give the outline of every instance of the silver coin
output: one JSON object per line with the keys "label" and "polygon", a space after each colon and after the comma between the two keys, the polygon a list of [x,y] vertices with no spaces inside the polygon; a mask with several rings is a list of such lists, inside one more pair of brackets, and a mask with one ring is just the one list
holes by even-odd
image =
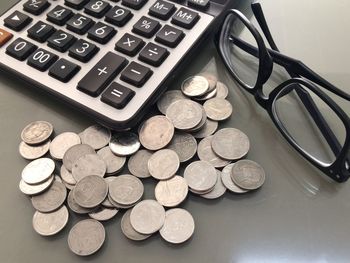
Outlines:
{"label": "silver coin", "polygon": [[74,190],[72,189],[76,186],[75,185],[66,183],[67,182],[62,181],[62,182],[68,190]]}
{"label": "silver coin", "polygon": [[203,106],[206,112],[208,118],[209,118],[215,121],[222,121],[228,119],[232,114],[232,110],[233,112],[232,106],[230,102],[224,99],[220,98],[213,98],[206,101]]}
{"label": "silver coin", "polygon": [[206,78],[209,84],[209,89],[207,90],[211,91],[215,89],[217,84],[217,77],[213,74],[209,72],[203,72],[199,74],[201,76]]}
{"label": "silver coin", "polygon": [[53,175],[55,181],[57,181],[61,183],[63,183],[63,182],[60,176],[58,175]]}
{"label": "silver coin", "polygon": [[107,196],[108,192],[108,186],[106,182],[102,177],[95,175],[92,175],[85,177],[78,182],[73,190],[74,199],[79,206],[86,208],[91,208],[95,207],[99,205],[104,201]]}
{"label": "silver coin", "polygon": [[121,220],[121,228],[124,235],[131,240],[137,241],[141,241],[146,239],[151,236],[150,234],[146,235],[139,233],[133,229],[133,228],[130,221],[130,216],[132,209],[128,209],[124,214]]}
{"label": "silver coin", "polygon": [[128,156],[133,154],[138,151],[141,145],[138,137],[136,134],[129,132],[122,132],[124,133],[119,133],[113,134],[113,135],[109,144],[111,151],[115,154],[119,156]]}
{"label": "silver coin", "polygon": [[216,91],[217,89],[216,97],[219,98],[225,99],[228,95],[229,91],[228,92],[228,87],[223,83],[219,81],[218,81],[216,85]]}
{"label": "silver coin", "polygon": [[49,122],[43,121],[36,121],[27,125],[23,130],[21,134],[21,140],[30,145],[35,145],[40,144],[48,140],[52,134],[53,132],[53,126]]}
{"label": "silver coin", "polygon": [[207,93],[201,96],[195,97],[192,99],[199,101],[203,101],[216,97],[217,91],[215,87],[214,89]]}
{"label": "silver coin", "polygon": [[128,209],[136,205],[140,200],[139,200],[136,202],[132,204],[128,205],[122,205],[116,202],[112,199],[110,195],[108,195],[108,197],[109,201],[113,204],[114,208],[116,208],[120,210],[121,209]]}
{"label": "silver coin", "polygon": [[103,225],[99,221],[92,219],[87,219],[79,222],[73,226],[69,233],[68,238],[68,245],[71,251],[77,255],[82,256],[88,256],[93,254],[99,250],[102,246],[105,240],[105,230]]}
{"label": "silver coin", "polygon": [[22,180],[28,184],[39,184],[47,180],[53,173],[55,168],[55,164],[53,160],[48,158],[42,158],[35,160],[26,165],[22,172]]}
{"label": "silver coin", "polygon": [[128,168],[130,172],[130,173],[139,178],[147,178],[151,176],[148,169],[148,161],[152,155],[153,154],[151,151],[142,149],[138,151],[133,155],[129,158],[128,164]]}
{"label": "silver coin", "polygon": [[110,130],[99,125],[93,125],[84,130],[81,135],[82,143],[90,145],[93,149],[97,150],[102,148],[108,144],[111,138],[111,134]]}
{"label": "silver coin", "polygon": [[119,210],[115,208],[111,208],[99,207],[97,210],[89,213],[89,217],[90,217],[96,220],[101,221],[107,221],[111,219],[115,216],[116,216]]}
{"label": "silver coin", "polygon": [[157,115],[157,116],[152,117],[144,122],[139,131],[139,138],[141,143],[146,149],[151,150],[158,150],[167,146],[171,140],[174,134],[174,126],[168,118],[164,116]]}
{"label": "silver coin", "polygon": [[208,162],[204,161],[197,161],[193,162],[187,166],[184,172],[184,177],[187,182],[189,187],[196,191],[206,191],[213,188],[215,185],[218,178],[217,179],[217,174],[215,169],[213,165]]}
{"label": "silver coin", "polygon": [[208,91],[209,87],[209,83],[207,79],[205,77],[199,76],[192,76],[183,81],[181,88],[182,92],[187,96],[190,97],[194,97],[199,96],[204,94]]}
{"label": "silver coin", "polygon": [[48,141],[40,145],[31,146],[22,141],[19,146],[19,152],[22,157],[28,160],[32,160],[37,159],[43,156],[48,152],[50,145],[50,140],[48,140]]}
{"label": "silver coin", "polygon": [[236,184],[240,187],[247,190],[253,190],[257,189],[261,187],[265,181],[265,173],[263,168],[257,163],[253,161],[249,160],[241,160],[237,162],[236,162],[232,170],[231,174],[231,178],[235,184]]}
{"label": "silver coin", "polygon": [[174,176],[178,169],[179,169],[180,163],[179,158],[176,152],[172,150],[168,149],[163,149],[154,153],[151,157],[148,162],[148,168],[150,173],[153,178],[160,180],[166,180]]}
{"label": "silver coin", "polygon": [[174,244],[179,244],[184,242],[191,238],[192,235],[194,234],[195,224],[194,220],[191,214],[187,211],[183,209],[179,208],[174,208],[166,211],[165,220],[163,227],[159,231],[162,238],[168,242]]}
{"label": "silver coin", "polygon": [[106,165],[106,174],[110,175],[118,173],[124,166],[126,161],[126,158],[121,156],[116,156],[111,150],[109,146],[106,146],[98,151],[97,153],[104,161]]}
{"label": "silver coin", "polygon": [[93,154],[96,152],[95,151],[90,145],[84,144],[77,144],[79,145],[75,145],[69,148],[65,153],[62,160],[65,167],[66,168],[70,171],[72,171],[73,165],[79,158],[87,154]]}
{"label": "silver coin", "polygon": [[198,156],[200,160],[210,162],[214,167],[219,168],[224,167],[230,163],[230,161],[223,159],[216,154],[215,153],[212,148],[212,144],[213,136],[208,136],[200,141],[198,145]]}
{"label": "silver coin", "polygon": [[48,189],[50,187],[54,180],[54,176],[52,174],[50,178],[49,176],[49,179],[40,184],[36,185],[30,185],[26,183],[22,180],[20,180],[19,187],[20,191],[25,194],[28,195],[36,195],[41,193]]}
{"label": "silver coin", "polygon": [[176,152],[178,155],[180,162],[185,162],[191,159],[196,154],[197,148],[197,142],[195,138],[190,134],[181,132],[175,132],[173,139],[167,147],[167,148],[172,150]]}
{"label": "silver coin", "polygon": [[196,132],[202,129],[205,124],[207,120],[207,116],[203,106],[201,104],[200,106],[202,109],[202,118],[199,124],[194,127],[194,128],[187,130],[187,132],[194,133],[192,132]]}
{"label": "silver coin", "polygon": [[134,207],[131,212],[130,217],[130,221],[133,228],[138,232],[142,234],[152,234],[158,231],[163,226],[165,219],[165,211],[162,205],[160,205],[157,201],[153,200],[143,200]]}
{"label": "silver coin", "polygon": [[[73,190],[69,192],[67,199],[67,202],[69,209],[78,214],[87,214],[95,210],[95,208],[86,208],[79,206],[76,202],[74,198],[73,191]],[[74,190],[74,187],[73,188]]]}
{"label": "silver coin", "polygon": [[167,108],[174,102],[181,99],[186,99],[186,98],[180,90],[170,90],[166,92],[165,92],[157,102],[157,106],[159,111],[163,114],[165,115],[166,113]]}
{"label": "silver coin", "polygon": [[205,191],[197,191],[193,189],[189,188],[189,191],[194,194],[202,196],[200,195],[202,195],[206,194],[210,192],[214,189],[215,186]]}
{"label": "silver coin", "polygon": [[134,176],[130,175],[120,175],[112,181],[109,185],[109,194],[113,201],[119,204],[128,206],[133,204],[137,202],[137,201],[141,199],[144,192],[144,187],[142,183],[139,179]]}
{"label": "silver coin", "polygon": [[211,145],[214,152],[219,156],[227,160],[237,160],[242,158],[247,155],[250,147],[250,143],[249,139],[246,134],[239,130],[234,128],[225,128],[216,132],[213,136]]}
{"label": "silver coin", "polygon": [[187,99],[185,100],[179,100],[173,103],[168,107],[166,115],[171,121],[173,123],[174,127],[180,130],[188,130],[193,128],[197,126],[201,121],[203,116],[202,111],[202,107],[197,103],[193,101]]}
{"label": "silver coin", "polygon": [[54,211],[61,207],[65,200],[66,200],[67,194],[67,190],[65,186],[61,183],[57,181],[54,181],[50,187],[43,193],[42,194],[33,196],[31,199],[32,204],[35,209],[43,213],[46,213]]}
{"label": "silver coin", "polygon": [[90,175],[94,175],[102,177],[104,177],[104,176],[106,172],[106,165],[102,158],[98,155],[95,153],[93,154],[88,154],[81,157],[73,164],[72,173],[74,179],[78,182],[85,177]]}
{"label": "silver coin", "polygon": [[166,207],[173,207],[177,206],[183,202],[186,198],[188,193],[188,186],[186,180],[182,177],[177,175],[172,178],[168,180],[158,182],[155,188],[155,197],[158,202],[162,205]]}
{"label": "silver coin", "polygon": [[53,212],[49,213],[42,213],[38,211],[35,212],[33,218],[32,222],[34,230],[39,234],[43,236],[51,236],[56,234],[62,230],[66,225],[68,223],[69,215],[68,208],[67,210],[66,206],[62,206],[61,208]]}
{"label": "silver coin", "polygon": [[226,188],[222,182],[222,173],[218,170],[216,170],[218,177],[218,179],[213,189],[209,192],[205,194],[201,195],[201,197],[208,199],[216,199],[224,195],[226,191]]}
{"label": "silver coin", "polygon": [[232,169],[235,164],[228,164],[222,171],[221,178],[222,182],[227,189],[234,193],[240,194],[248,192],[249,191],[241,188],[233,182],[231,177],[232,171]]}
{"label": "silver coin", "polygon": [[216,131],[218,127],[218,123],[217,121],[213,121],[209,119],[207,119],[203,127],[198,131],[192,134],[195,138],[199,139],[207,137],[211,135]]}
{"label": "silver coin", "polygon": [[70,172],[66,169],[64,165],[62,165],[61,164],[60,173],[62,180],[68,184],[73,185],[75,185],[77,181],[74,178],[71,172]]}
{"label": "silver coin", "polygon": [[75,133],[71,132],[65,132],[60,134],[53,139],[51,144],[50,147],[50,154],[53,158],[61,161],[66,151],[73,146],[81,143],[80,137]]}
{"label": "silver coin", "polygon": [[[115,208],[115,205],[112,203],[110,201],[108,197],[108,194],[107,196],[103,202],[102,201],[101,205],[108,208]],[[118,177],[115,176],[108,176],[110,177],[105,177],[105,181],[107,182],[109,188],[110,183],[116,178]]]}

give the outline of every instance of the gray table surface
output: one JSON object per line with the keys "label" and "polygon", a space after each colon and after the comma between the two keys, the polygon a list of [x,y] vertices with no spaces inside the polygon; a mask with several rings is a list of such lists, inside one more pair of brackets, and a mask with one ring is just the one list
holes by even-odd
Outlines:
{"label": "gray table surface", "polygon": [[[267,179],[262,189],[251,194],[239,196],[227,193],[220,200],[210,201],[191,195],[182,206],[191,212],[196,222],[196,232],[191,240],[180,246],[169,245],[156,235],[141,243],[131,242],[124,237],[120,229],[121,212],[113,221],[105,223],[107,240],[100,252],[90,258],[79,258],[69,251],[67,244],[67,232],[80,217],[72,216],[67,227],[59,235],[49,238],[43,238],[35,233],[31,224],[34,211],[29,200],[18,189],[21,171],[27,162],[18,155],[21,129],[28,123],[35,120],[48,120],[54,125],[56,134],[66,131],[79,132],[94,122],[44,93],[41,93],[15,78],[2,73],[0,77],[0,122],[1,126],[0,143],[0,263],[35,262],[153,262],[342,262],[349,262],[350,220],[350,183],[340,184],[330,182],[300,157],[281,136],[266,113],[257,105],[252,97],[243,91],[232,81],[220,62],[213,46],[209,45],[185,70],[181,79],[206,69],[217,74],[220,79],[230,87],[229,97],[234,106],[234,116],[221,127],[237,127],[248,134],[252,145],[248,158],[258,162],[266,169]],[[350,2],[346,0],[262,0],[262,5],[276,42],[284,53],[302,60],[321,75],[350,93],[350,54],[349,43],[350,21],[349,16]],[[154,180],[145,180],[147,198],[153,198]],[[1,0],[0,11],[7,9],[14,1]],[[337,100],[349,114],[349,103]],[[251,15],[250,6],[240,6],[244,13]],[[277,83],[268,82],[268,87]],[[180,81],[172,87],[178,87]]]}

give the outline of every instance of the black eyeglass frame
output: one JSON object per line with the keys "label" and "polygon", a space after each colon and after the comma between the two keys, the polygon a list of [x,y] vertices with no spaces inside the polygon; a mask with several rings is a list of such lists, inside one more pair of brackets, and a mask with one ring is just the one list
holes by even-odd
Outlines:
{"label": "black eyeglass frame", "polygon": [[[253,12],[272,50],[267,48],[261,35],[254,25],[239,11],[234,9],[228,10],[221,29],[215,40],[217,48],[226,68],[235,80],[246,90],[254,96],[256,100],[268,113],[278,129],[293,148],[295,148],[303,157],[320,170],[334,180],[338,182],[345,182],[350,176],[350,120],[347,114],[324,92],[313,83],[315,83],[329,91],[349,101],[350,101],[350,95],[339,89],[313,71],[300,61],[281,54],[273,40],[272,36],[267,25],[263,12],[259,3],[252,3]],[[278,98],[295,88],[295,84],[298,87],[297,94],[321,131],[336,157],[335,161],[330,164],[326,164],[311,155],[302,148],[292,137],[279,119],[276,110],[276,102]],[[258,58],[259,64],[257,79],[254,86],[250,86],[241,80],[234,70],[231,59],[229,55],[229,48],[232,42],[240,48],[250,54]],[[315,104],[306,89],[309,89],[322,99],[336,114],[343,123],[346,133],[344,144],[342,147]],[[278,86],[269,95],[264,95],[263,90],[263,86],[267,81],[271,75],[273,70],[273,63],[277,63],[286,69],[291,78]],[[231,35],[231,29],[235,19],[239,19],[253,35],[257,43],[257,47],[251,45],[243,40]]]}

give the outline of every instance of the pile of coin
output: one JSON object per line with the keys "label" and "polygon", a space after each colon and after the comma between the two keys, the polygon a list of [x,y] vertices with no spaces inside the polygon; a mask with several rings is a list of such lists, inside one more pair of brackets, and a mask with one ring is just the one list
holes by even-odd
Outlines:
{"label": "pile of coin", "polygon": [[[181,90],[166,91],[157,104],[160,113],[143,121],[136,131],[113,132],[99,125],[89,127],[79,134],[71,132],[64,132],[54,137],[53,125],[44,121],[36,121],[25,127],[21,135],[22,141],[19,146],[21,156],[31,161],[23,170],[19,188],[25,194],[31,197],[32,204],[36,211],[33,217],[33,226],[36,232],[44,236],[55,235],[67,225],[70,210],[77,214],[88,215],[90,219],[84,219],[73,226],[68,235],[68,244],[71,251],[80,256],[92,255],[102,247],[106,235],[104,227],[100,222],[112,219],[121,210],[126,210],[121,221],[121,230],[127,238],[137,241],[144,240],[158,232],[163,239],[174,244],[183,243],[193,235],[195,227],[194,219],[188,211],[178,207],[186,200],[189,191],[206,199],[215,199],[223,196],[227,189],[234,193],[242,194],[257,189],[262,186],[265,180],[264,170],[255,162],[243,159],[248,153],[250,146],[248,137],[240,130],[233,128],[225,128],[218,130],[219,122],[228,119],[233,112],[231,103],[227,100],[228,88],[211,74],[205,73],[184,80]],[[156,179],[155,200],[142,200],[144,192],[143,180],[150,177]],[[182,176],[177,173],[181,165],[185,168]],[[127,165],[128,171],[121,173]]]}

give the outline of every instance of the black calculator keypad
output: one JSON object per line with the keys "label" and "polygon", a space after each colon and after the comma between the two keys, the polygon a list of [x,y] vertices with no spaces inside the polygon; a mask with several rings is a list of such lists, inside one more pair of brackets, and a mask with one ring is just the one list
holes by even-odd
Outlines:
{"label": "black calculator keypad", "polygon": [[158,31],[161,26],[159,22],[156,20],[143,16],[142,16],[135,25],[134,25],[132,30],[133,32],[145,37],[150,38]]}
{"label": "black calculator keypad", "polygon": [[138,87],[141,87],[150,77],[153,73],[151,69],[135,62],[131,62],[125,69],[121,74],[121,80]]}
{"label": "black calculator keypad", "polygon": [[147,2],[149,0],[122,0],[122,3],[123,5],[131,8],[137,10],[141,9]]}
{"label": "black calculator keypad", "polygon": [[160,43],[173,48],[177,46],[184,37],[185,35],[183,32],[183,31],[168,25],[165,25],[157,34],[155,40]]}
{"label": "black calculator keypad", "polygon": [[97,42],[103,44],[107,43],[116,33],[116,30],[112,27],[105,24],[101,22],[99,22],[93,26],[88,32],[88,38]]}
{"label": "black calculator keypad", "polygon": [[80,10],[90,1],[88,0],[65,0],[65,5],[72,8],[79,10]]}
{"label": "black calculator keypad", "polygon": [[64,52],[68,50],[73,44],[76,40],[76,38],[72,35],[61,30],[57,30],[48,40],[48,46],[52,48],[61,52]]}
{"label": "black calculator keypad", "polygon": [[24,2],[23,9],[26,11],[34,15],[38,15],[44,12],[50,5],[50,3],[46,0],[28,0],[25,4]]}
{"label": "black calculator keypad", "polygon": [[198,13],[185,8],[180,8],[173,16],[171,22],[174,24],[187,29],[191,29],[196,23],[199,19],[199,15]]}
{"label": "black calculator keypad", "polygon": [[100,0],[92,0],[87,4],[85,5],[84,9],[85,13],[86,13],[94,17],[99,18],[103,17],[108,11],[111,7],[110,4],[104,1]]}
{"label": "black calculator keypad", "polygon": [[81,67],[65,59],[62,58],[56,62],[50,69],[49,71],[49,75],[58,80],[65,83],[72,79],[79,71]]}
{"label": "black calculator keypad", "polygon": [[18,11],[14,11],[11,15],[4,19],[4,25],[9,28],[15,31],[20,31],[30,23],[33,19],[30,17]]}
{"label": "black calculator keypad", "polygon": [[160,66],[163,61],[165,60],[169,53],[166,49],[162,47],[152,43],[148,43],[142,51],[141,51],[139,55],[139,59],[144,62],[153,66]]}
{"label": "black calculator keypad", "polygon": [[58,4],[55,8],[50,11],[47,15],[47,20],[53,23],[61,26],[65,24],[74,14],[71,10],[66,8],[59,5]]}
{"label": "black calculator keypad", "polygon": [[145,44],[145,43],[142,39],[127,33],[116,43],[115,49],[127,55],[131,56],[135,56],[141,49]]}
{"label": "black calculator keypad", "polygon": [[66,27],[71,31],[82,35],[86,33],[91,27],[94,23],[92,19],[82,15],[78,14],[76,14],[68,21],[67,22]]}
{"label": "black calculator keypad", "polygon": [[160,0],[156,1],[149,10],[149,14],[155,17],[165,20],[169,19],[176,9],[174,4]]}
{"label": "black calculator keypad", "polygon": [[102,95],[100,100],[118,109],[121,109],[125,107],[135,94],[136,93],[132,90],[118,83],[114,82],[107,89]]}
{"label": "black calculator keypad", "polygon": [[37,23],[30,28],[28,30],[28,37],[29,37],[41,43],[43,43],[56,31],[54,27],[48,24],[41,21],[38,21]]}
{"label": "black calculator keypad", "polygon": [[29,58],[27,62],[27,64],[39,70],[40,71],[46,71],[58,58],[58,56],[50,52],[40,48],[41,49],[36,50]]}
{"label": "black calculator keypad", "polygon": [[69,49],[69,56],[70,56],[82,62],[88,62],[99,50],[99,48],[97,46],[82,39],[76,41],[74,45]]}
{"label": "black calculator keypad", "polygon": [[105,17],[105,21],[114,25],[119,26],[123,26],[131,19],[133,15],[130,10],[117,6],[115,6],[107,13]]}
{"label": "black calculator keypad", "polygon": [[29,57],[37,48],[37,46],[21,38],[18,38],[8,46],[5,53],[13,57],[18,60],[23,61]]}

